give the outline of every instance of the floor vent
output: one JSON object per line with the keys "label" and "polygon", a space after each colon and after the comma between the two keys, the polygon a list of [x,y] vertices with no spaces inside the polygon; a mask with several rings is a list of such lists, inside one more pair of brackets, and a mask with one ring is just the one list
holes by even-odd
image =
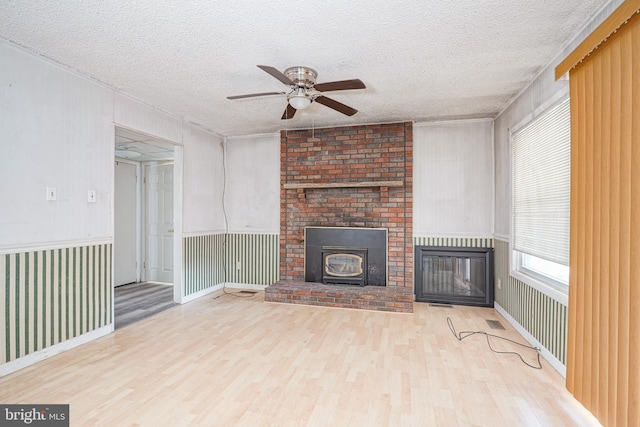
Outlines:
{"label": "floor vent", "polygon": [[497,320],[486,320],[487,324],[489,325],[491,329],[505,330],[504,326]]}
{"label": "floor vent", "polygon": [[430,303],[429,306],[436,307],[443,307],[448,308],[452,308],[454,307],[450,304],[440,303]]}

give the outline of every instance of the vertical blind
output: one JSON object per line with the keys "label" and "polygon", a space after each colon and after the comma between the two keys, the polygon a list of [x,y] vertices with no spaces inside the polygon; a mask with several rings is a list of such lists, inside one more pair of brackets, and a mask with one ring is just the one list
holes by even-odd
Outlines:
{"label": "vertical blind", "polygon": [[604,426],[640,426],[640,282],[640,0],[627,0],[593,33],[598,35],[595,40],[607,39],[592,50],[587,49],[583,60],[570,71],[570,84],[572,133],[571,242],[567,353],[567,388],[582,405],[596,416]]}
{"label": "vertical blind", "polygon": [[513,146],[512,150],[513,208],[513,242],[515,250],[564,265],[569,265],[570,172],[570,103],[567,99],[544,114],[512,136]]}

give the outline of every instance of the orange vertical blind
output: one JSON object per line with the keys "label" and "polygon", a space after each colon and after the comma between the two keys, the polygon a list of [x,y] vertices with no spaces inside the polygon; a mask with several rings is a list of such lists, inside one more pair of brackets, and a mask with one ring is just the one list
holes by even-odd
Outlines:
{"label": "orange vertical blind", "polygon": [[628,0],[602,25],[611,31],[597,36],[597,49],[585,51],[586,56],[572,54],[556,71],[556,75],[563,75],[570,67],[571,127],[572,152],[569,309],[568,316],[567,389],[606,426],[640,426],[640,72],[640,0]]}

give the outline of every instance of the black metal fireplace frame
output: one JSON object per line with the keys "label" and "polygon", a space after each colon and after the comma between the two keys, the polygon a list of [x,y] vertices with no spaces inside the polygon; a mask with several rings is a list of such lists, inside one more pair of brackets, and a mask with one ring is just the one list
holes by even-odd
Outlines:
{"label": "black metal fireplace frame", "polygon": [[[387,238],[388,230],[379,228],[341,227],[321,227],[307,226],[305,230],[305,282],[323,283],[324,265],[323,247],[338,247],[349,250],[366,249],[366,269],[364,273],[364,286],[386,286],[387,282],[387,251],[388,245]],[[354,283],[343,280],[333,282],[337,284],[349,284],[363,286],[360,282]]]}
{"label": "black metal fireplace frame", "polygon": [[[452,247],[430,246],[416,246],[414,259],[415,267],[415,281],[414,286],[416,297],[415,301],[479,306],[486,307],[494,307],[494,249],[487,247]],[[438,257],[459,257],[482,258],[485,262],[485,291],[484,296],[466,296],[450,294],[424,292],[422,288],[423,278],[423,255]]]}

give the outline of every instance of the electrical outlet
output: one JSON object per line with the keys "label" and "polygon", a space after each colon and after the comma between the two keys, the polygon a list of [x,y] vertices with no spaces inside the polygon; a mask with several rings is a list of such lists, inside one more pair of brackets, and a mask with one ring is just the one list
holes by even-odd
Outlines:
{"label": "electrical outlet", "polygon": [[95,203],[96,201],[96,191],[94,190],[89,190],[88,193],[88,202],[91,203]]}
{"label": "electrical outlet", "polygon": [[501,280],[499,277],[497,280],[497,286],[500,291],[501,288]]}
{"label": "electrical outlet", "polygon": [[241,263],[242,262],[238,261],[236,263],[236,270],[241,270]]}
{"label": "electrical outlet", "polygon": [[47,191],[46,200],[49,201],[56,201],[57,199],[57,192],[55,187],[47,187]]}

